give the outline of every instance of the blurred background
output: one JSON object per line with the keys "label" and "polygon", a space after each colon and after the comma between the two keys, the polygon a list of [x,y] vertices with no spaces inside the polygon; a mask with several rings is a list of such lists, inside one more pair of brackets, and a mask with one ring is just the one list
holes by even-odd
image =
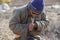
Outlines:
{"label": "blurred background", "polygon": [[[42,38],[45,40],[60,40],[60,0],[45,0],[45,9],[46,15],[50,22],[50,23],[48,27],[47,29],[46,27],[46,31],[43,32],[43,35],[41,35],[41,39]],[[30,2],[32,0],[11,0],[6,2],[3,0],[4,1],[0,1],[0,40],[13,40],[15,36],[14,36],[13,32],[9,29],[9,21],[13,14],[13,10],[26,4]]]}

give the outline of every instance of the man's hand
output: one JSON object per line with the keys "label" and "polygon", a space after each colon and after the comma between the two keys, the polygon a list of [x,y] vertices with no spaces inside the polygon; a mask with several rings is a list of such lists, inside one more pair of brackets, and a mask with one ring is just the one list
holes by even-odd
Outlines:
{"label": "man's hand", "polygon": [[36,27],[35,23],[30,23],[29,26],[29,31],[31,31]]}

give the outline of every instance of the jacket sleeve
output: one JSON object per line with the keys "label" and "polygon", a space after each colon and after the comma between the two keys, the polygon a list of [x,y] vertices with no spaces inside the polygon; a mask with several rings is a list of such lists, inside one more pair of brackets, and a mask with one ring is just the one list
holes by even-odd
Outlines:
{"label": "jacket sleeve", "polygon": [[14,32],[12,33],[18,34],[22,34],[23,36],[23,33],[26,33],[28,29],[28,24],[21,24],[20,21],[21,23],[20,16],[21,16],[20,13],[23,13],[19,11],[21,10],[14,10],[13,14],[14,12],[14,14],[9,23],[9,28]]}
{"label": "jacket sleeve", "polygon": [[47,18],[46,17],[45,13],[41,13],[41,20],[40,21],[36,21],[37,25],[37,30],[40,31],[44,30],[46,27],[47,29],[47,27],[49,24],[49,22]]}

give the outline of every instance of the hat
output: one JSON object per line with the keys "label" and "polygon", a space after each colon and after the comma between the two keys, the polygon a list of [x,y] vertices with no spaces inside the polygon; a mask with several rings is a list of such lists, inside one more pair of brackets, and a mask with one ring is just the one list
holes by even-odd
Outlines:
{"label": "hat", "polygon": [[32,0],[29,4],[29,9],[30,9],[35,12],[39,13],[43,11],[44,7],[44,2],[43,1],[45,0]]}

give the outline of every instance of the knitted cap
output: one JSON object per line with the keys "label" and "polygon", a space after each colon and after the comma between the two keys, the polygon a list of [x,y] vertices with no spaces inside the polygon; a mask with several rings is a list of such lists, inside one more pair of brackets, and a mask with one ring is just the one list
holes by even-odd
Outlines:
{"label": "knitted cap", "polygon": [[30,9],[35,12],[39,13],[43,11],[44,7],[44,2],[43,1],[45,0],[32,0],[29,5],[29,9]]}

